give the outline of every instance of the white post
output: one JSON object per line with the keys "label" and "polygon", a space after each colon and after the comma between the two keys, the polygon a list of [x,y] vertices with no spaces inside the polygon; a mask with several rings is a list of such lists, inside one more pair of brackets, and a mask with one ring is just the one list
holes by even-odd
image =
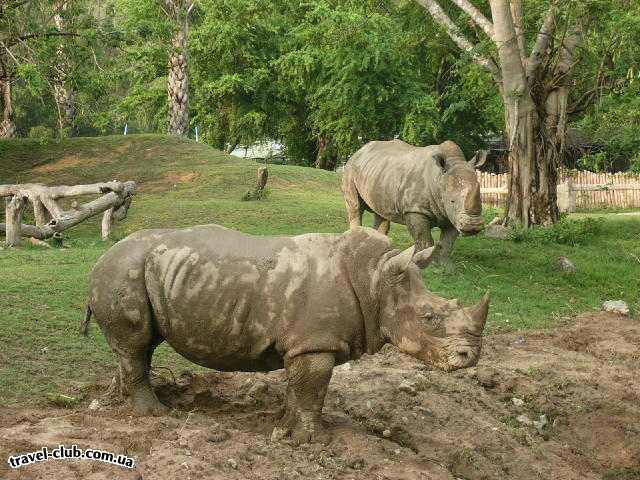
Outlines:
{"label": "white post", "polygon": [[199,142],[199,129],[197,125],[195,128],[195,138],[196,142]]}
{"label": "white post", "polygon": [[128,123],[125,123],[124,130],[124,136],[127,136],[128,132]]}
{"label": "white post", "polygon": [[577,191],[574,187],[573,177],[567,177],[567,212],[575,212],[576,208],[577,200]]}

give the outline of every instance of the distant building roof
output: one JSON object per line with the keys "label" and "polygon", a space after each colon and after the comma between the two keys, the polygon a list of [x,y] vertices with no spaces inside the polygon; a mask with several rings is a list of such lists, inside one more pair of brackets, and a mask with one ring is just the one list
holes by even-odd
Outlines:
{"label": "distant building roof", "polygon": [[278,142],[272,141],[267,141],[245,146],[239,146],[232,151],[231,155],[243,158],[259,160],[260,159],[266,159],[274,157],[284,157],[284,146]]}

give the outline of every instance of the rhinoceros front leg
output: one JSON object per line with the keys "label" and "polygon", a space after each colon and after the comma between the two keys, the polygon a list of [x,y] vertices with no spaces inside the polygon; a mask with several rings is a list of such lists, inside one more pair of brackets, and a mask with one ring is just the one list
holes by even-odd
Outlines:
{"label": "rhinoceros front leg", "polygon": [[453,245],[459,234],[455,228],[451,226],[452,227],[441,228],[441,237],[439,241],[439,252],[437,256],[434,260],[440,263],[444,263],[448,261]]}
{"label": "rhinoceros front leg", "polygon": [[434,243],[431,233],[431,224],[427,217],[421,214],[415,213],[408,213],[404,215],[405,223],[409,231],[415,242],[415,252],[420,251],[432,246]]}
{"label": "rhinoceros front leg", "polygon": [[384,235],[388,235],[390,228],[390,221],[384,218],[376,213],[374,213],[374,219],[373,228],[377,230]]}
{"label": "rhinoceros front leg", "polygon": [[310,353],[296,356],[285,363],[285,367],[287,371],[288,383],[284,415],[281,421],[281,426],[274,429],[274,437],[277,438],[290,433],[295,443],[319,442],[328,443],[329,436],[321,418],[323,405],[335,360],[333,353]]}

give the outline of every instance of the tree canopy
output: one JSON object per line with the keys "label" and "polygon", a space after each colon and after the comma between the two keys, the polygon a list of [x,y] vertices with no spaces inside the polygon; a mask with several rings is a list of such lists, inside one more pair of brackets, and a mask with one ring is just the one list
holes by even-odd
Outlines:
{"label": "tree canopy", "polygon": [[[399,137],[413,144],[430,144],[452,138],[469,154],[505,133],[505,112],[500,85],[479,59],[498,60],[498,51],[482,22],[474,21],[475,12],[492,19],[489,1],[443,0],[310,0],[304,3],[281,0],[198,0],[194,2],[148,0],[66,1],[13,0],[0,5],[0,74],[5,122],[13,122],[14,133],[21,136],[115,134],[127,124],[130,132],[166,132],[176,120],[190,136],[198,125],[202,140],[222,149],[272,139],[284,144],[289,162],[333,168],[368,140]],[[580,19],[581,37],[568,81],[567,124],[579,128],[603,148],[581,159],[581,167],[593,169],[640,169],[640,51],[640,4],[631,0],[591,0],[587,2],[558,2],[554,49],[560,48],[575,19]],[[551,5],[550,0],[527,0],[522,3],[522,41],[530,52]],[[425,5],[436,3],[452,24],[445,28]],[[177,102],[183,102],[188,116],[169,117]],[[470,45],[461,50],[459,38],[450,35],[452,26]],[[185,33],[183,50],[176,46],[176,31]],[[168,10],[172,4],[182,12],[178,18]],[[166,86],[172,82],[179,87],[172,95]],[[544,69],[556,68],[554,63],[546,63]]]}

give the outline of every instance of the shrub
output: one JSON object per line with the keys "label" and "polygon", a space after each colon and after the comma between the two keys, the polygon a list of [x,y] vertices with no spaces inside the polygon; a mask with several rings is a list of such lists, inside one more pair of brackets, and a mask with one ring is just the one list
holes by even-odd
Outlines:
{"label": "shrub", "polygon": [[40,126],[33,127],[29,130],[28,137],[32,139],[36,139],[40,141],[41,144],[46,144],[56,136],[53,129],[49,127],[42,125],[38,125]]}
{"label": "shrub", "polygon": [[248,201],[261,200],[265,198],[269,195],[269,190],[265,188],[266,189],[260,189],[256,188],[252,190],[248,190],[241,199],[243,201]]}
{"label": "shrub", "polygon": [[576,220],[563,219],[557,224],[547,227],[534,227],[529,229],[515,228],[511,230],[509,238],[514,241],[518,242],[539,243],[539,244],[552,243],[570,245],[574,246],[584,244],[591,240],[601,231],[603,223],[603,219],[590,217]]}

